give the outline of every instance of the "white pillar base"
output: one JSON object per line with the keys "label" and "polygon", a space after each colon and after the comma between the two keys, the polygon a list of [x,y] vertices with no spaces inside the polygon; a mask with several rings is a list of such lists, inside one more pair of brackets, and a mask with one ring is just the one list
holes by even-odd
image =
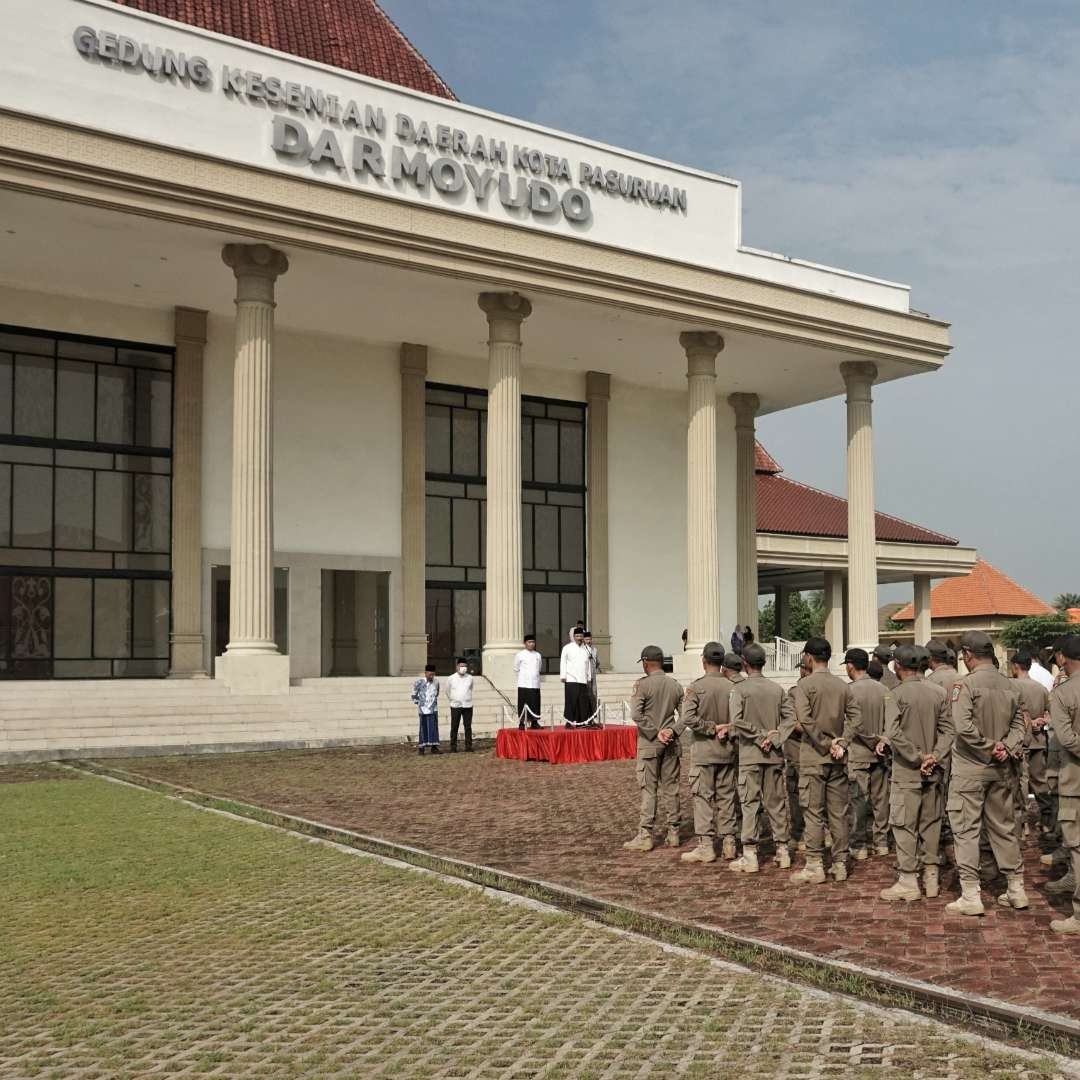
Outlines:
{"label": "white pillar base", "polygon": [[516,689],[517,681],[513,666],[515,656],[522,649],[519,645],[505,646],[485,646],[482,651],[483,674],[504,694],[512,701],[516,701]]}
{"label": "white pillar base", "polygon": [[262,695],[289,693],[290,659],[288,655],[277,653],[234,653],[221,654],[216,660],[215,677],[228,687],[231,692]]}
{"label": "white pillar base", "polygon": [[673,654],[672,658],[673,664],[673,675],[677,678],[684,680],[691,680],[701,677],[704,673],[702,662],[702,649],[691,647],[685,651]]}

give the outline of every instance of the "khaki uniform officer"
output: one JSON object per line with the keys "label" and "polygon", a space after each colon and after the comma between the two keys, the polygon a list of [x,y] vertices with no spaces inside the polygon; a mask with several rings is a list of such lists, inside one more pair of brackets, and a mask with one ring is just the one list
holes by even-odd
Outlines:
{"label": "khaki uniform officer", "polygon": [[[791,839],[799,851],[806,850],[803,840],[805,824],[799,800],[799,766],[802,737],[800,730],[796,724],[796,731],[782,744],[785,761],[785,774],[788,796],[789,816],[791,827]],[[798,674],[800,680],[811,674],[813,669],[809,660],[805,655],[801,658]],[[793,709],[792,688],[786,692]]]}
{"label": "khaki uniform officer", "polygon": [[880,681],[883,687],[887,690],[895,689],[899,682],[898,677],[888,665],[893,658],[892,649],[879,643],[873,651],[873,657],[881,663],[883,671],[882,677]]}
{"label": "khaki uniform officer", "polygon": [[639,657],[645,674],[635,684],[631,700],[631,713],[637,728],[637,757],[636,768],[640,794],[639,834],[622,845],[627,850],[648,852],[656,846],[654,834],[658,807],[658,795],[662,796],[666,805],[668,824],[666,842],[668,846],[679,847],[680,809],[679,805],[680,749],[678,740],[666,741],[659,737],[663,729],[669,729],[682,697],[680,684],[663,672],[663,652],[658,646],[646,646]]}
{"label": "khaki uniform officer", "polygon": [[1058,821],[1062,836],[1062,843],[1070,856],[1070,871],[1073,880],[1072,913],[1069,918],[1050,922],[1050,930],[1061,933],[1080,933],[1080,636],[1069,636],[1062,644],[1060,650],[1068,677],[1053,690],[1050,701],[1050,719],[1061,754],[1058,778]]}
{"label": "khaki uniform officer", "polygon": [[981,631],[970,631],[961,636],[961,655],[970,673],[952,688],[950,696],[955,737],[951,780],[947,806],[953,832],[962,896],[947,906],[947,911],[967,915],[980,915],[985,912],[980,895],[980,833],[984,827],[997,864],[1008,880],[1008,890],[998,898],[1001,905],[1026,909],[1028,902],[1024,888],[1020,848],[1015,832],[1014,795],[1015,760],[1023,753],[1025,729],[1021,699],[1013,681],[994,668],[992,639]]}
{"label": "khaki uniform officer", "polygon": [[953,686],[961,680],[961,676],[955,666],[949,661],[950,649],[945,643],[937,639],[931,639],[926,645],[926,650],[929,656],[929,672],[926,677],[928,681],[941,687],[949,694]]}
{"label": "khaki uniform officer", "polygon": [[806,867],[791,878],[798,884],[818,884],[824,882],[824,834],[827,820],[832,839],[833,877],[837,882],[847,880],[850,801],[848,778],[844,761],[849,743],[859,733],[861,721],[858,703],[849,685],[827,671],[832,647],[825,638],[810,638],[803,648],[813,667],[812,673],[798,682],[791,691],[797,723],[802,732],[799,785],[800,799],[805,821]]}
{"label": "khaki uniform officer", "polygon": [[[1044,686],[1030,676],[1033,657],[1029,650],[1018,650],[1011,662],[1011,670],[1021,697],[1024,709],[1027,732],[1025,747],[1028,786],[1037,799],[1041,829],[1049,828],[1053,813],[1046,773],[1047,749],[1047,736],[1046,725],[1048,721],[1049,695]],[[1018,825],[1022,825],[1027,806],[1027,792],[1021,784],[1021,802],[1018,808]]]}
{"label": "khaki uniform officer", "polygon": [[896,884],[880,893],[881,899],[912,901],[921,899],[918,880],[919,852],[921,847],[925,895],[931,898],[939,896],[940,837],[944,801],[942,761],[947,760],[954,738],[949,698],[944,689],[921,677],[926,650],[916,646],[899,646],[895,657],[899,684],[887,697],[884,740],[892,747],[893,762],[890,798],[890,821],[895,842],[899,877]]}
{"label": "khaki uniform officer", "polygon": [[704,648],[702,656],[703,676],[689,685],[682,702],[678,721],[659,736],[670,745],[677,745],[684,729],[691,733],[692,790],[695,833],[698,839],[697,848],[682,855],[682,861],[708,863],[716,860],[715,841],[718,835],[722,838],[723,858],[735,859],[737,749],[729,719],[729,698],[735,684],[721,674],[724,658],[723,646],[711,641]]}
{"label": "khaki uniform officer", "polygon": [[767,658],[764,649],[756,643],[744,645],[743,658],[748,674],[730,694],[730,720],[738,740],[739,792],[742,808],[742,857],[728,866],[730,870],[751,873],[758,872],[757,846],[760,838],[758,824],[763,808],[776,846],[776,862],[782,869],[790,868],[788,807],[785,776],[785,761],[782,747],[795,728],[794,707],[789,697],[782,689],[761,674]]}
{"label": "khaki uniform officer", "polygon": [[875,855],[888,856],[889,794],[889,772],[882,735],[884,731],[885,705],[887,694],[884,678],[879,682],[867,675],[870,659],[862,648],[851,648],[845,654],[845,664],[852,692],[859,704],[862,729],[849,745],[848,770],[855,822],[853,858],[860,861],[868,858],[871,838]]}

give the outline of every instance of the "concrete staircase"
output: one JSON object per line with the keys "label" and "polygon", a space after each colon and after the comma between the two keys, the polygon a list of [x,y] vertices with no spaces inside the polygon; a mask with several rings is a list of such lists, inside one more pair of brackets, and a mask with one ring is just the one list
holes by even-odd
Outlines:
{"label": "concrete staircase", "polygon": [[[417,713],[409,698],[413,677],[300,679],[287,694],[268,696],[234,694],[214,680],[133,680],[0,682],[0,762],[7,762],[150,753],[185,753],[413,741],[417,733]],[[506,700],[485,679],[477,678],[474,691],[474,735],[492,737],[502,721],[509,722],[517,696],[511,691]],[[609,723],[622,719],[637,673],[600,675],[598,688],[600,699],[608,704]],[[560,722],[563,696],[558,678],[548,676],[542,681],[543,720]],[[445,742],[449,734],[449,709],[444,696],[440,704],[440,734]]]}

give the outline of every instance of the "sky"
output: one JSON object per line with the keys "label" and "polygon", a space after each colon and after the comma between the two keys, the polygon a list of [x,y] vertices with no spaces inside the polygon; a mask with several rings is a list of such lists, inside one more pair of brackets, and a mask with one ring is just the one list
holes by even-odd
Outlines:
{"label": "sky", "polygon": [[[880,509],[954,536],[1047,601],[1062,591],[1080,591],[1080,506],[1067,462],[1075,451],[1080,382],[1076,325],[1080,312],[1080,5],[1073,0],[911,2],[760,0],[548,0],[382,0],[383,6],[464,102],[738,179],[743,183],[743,243],[912,285],[912,307],[951,322],[953,349],[942,370],[881,386],[875,393],[876,502]],[[762,418],[757,434],[793,478],[843,494],[846,425],[842,397]],[[882,600],[910,598],[910,588],[882,590]]]}

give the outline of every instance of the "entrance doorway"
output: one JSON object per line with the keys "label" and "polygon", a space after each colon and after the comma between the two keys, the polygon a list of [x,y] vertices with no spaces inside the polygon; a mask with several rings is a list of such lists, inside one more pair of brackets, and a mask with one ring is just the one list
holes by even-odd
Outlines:
{"label": "entrance doorway", "polygon": [[[229,641],[230,565],[216,565],[211,568],[211,612],[213,631],[211,665],[212,671],[216,664],[216,658],[224,653]],[[274,571],[274,639],[280,653],[284,655],[288,653],[288,568],[276,567]]]}
{"label": "entrance doorway", "polygon": [[322,591],[322,651],[321,670],[323,676],[389,676],[389,573],[323,569],[321,577]]}

